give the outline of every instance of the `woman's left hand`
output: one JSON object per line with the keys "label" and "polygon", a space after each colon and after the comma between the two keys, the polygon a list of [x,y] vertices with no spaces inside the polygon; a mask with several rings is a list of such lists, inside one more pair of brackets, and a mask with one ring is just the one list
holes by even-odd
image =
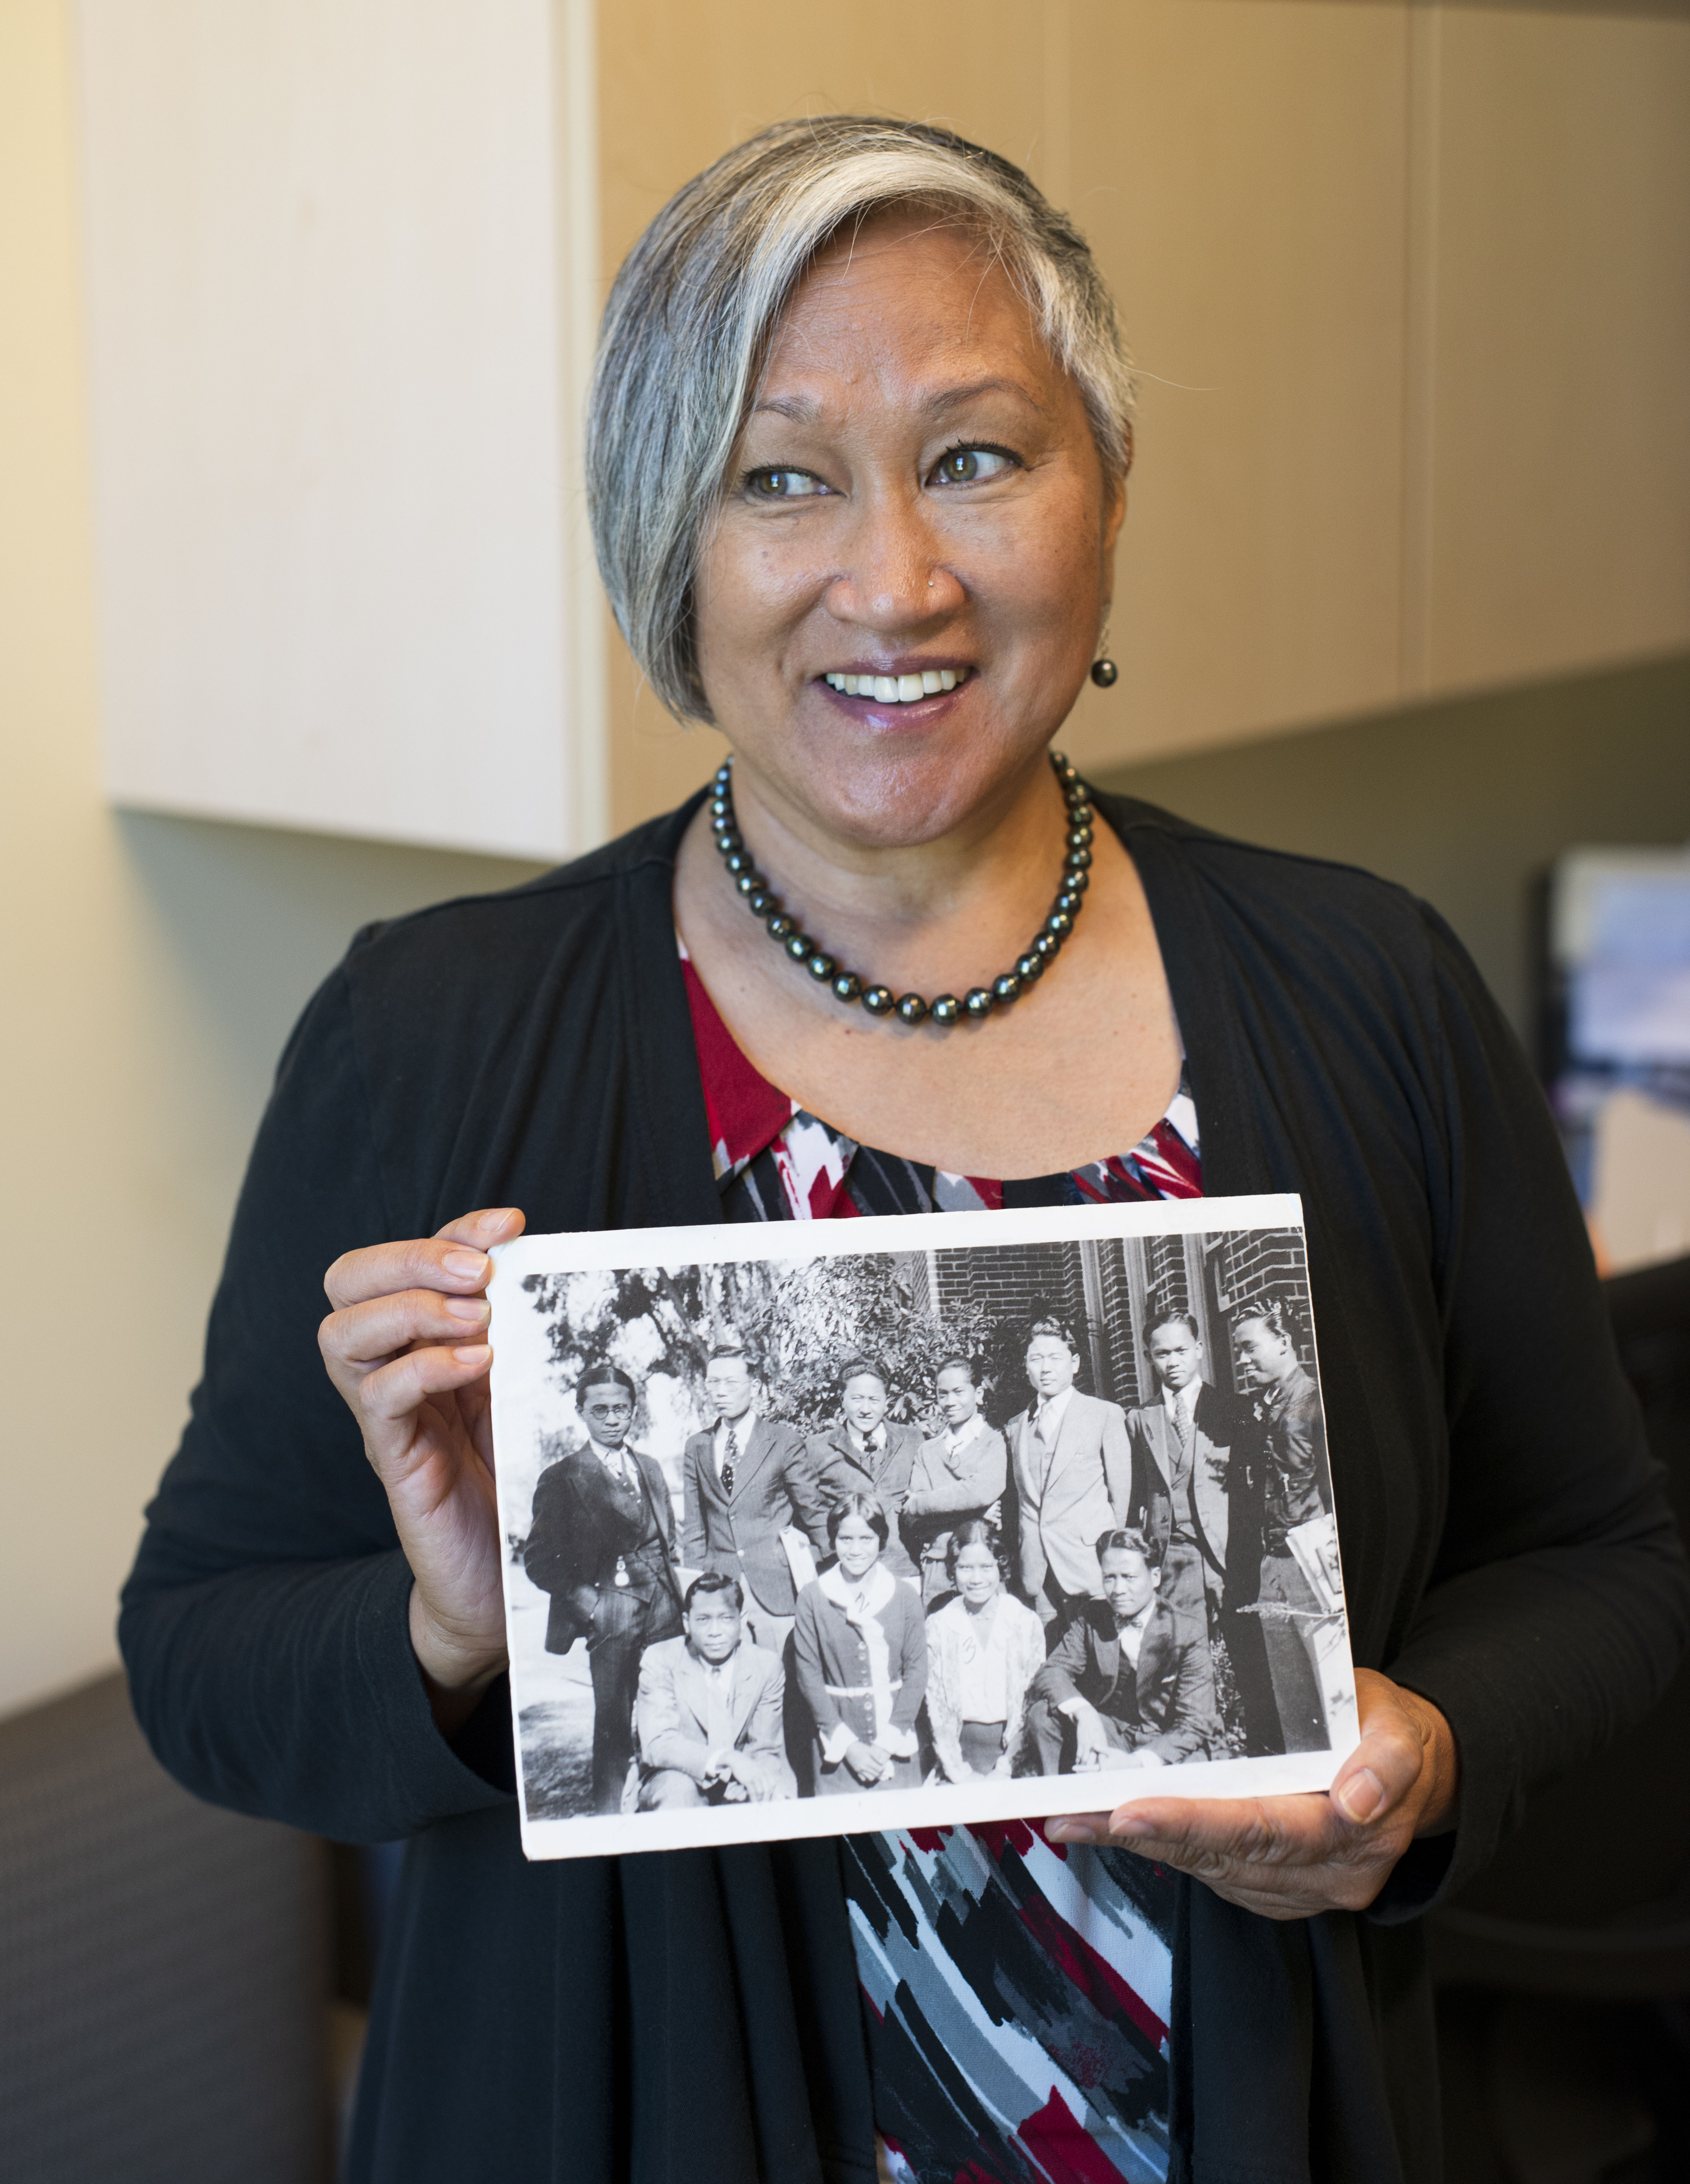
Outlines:
{"label": "woman's left hand", "polygon": [[1047,1830],[1055,1841],[1093,1842],[1125,1848],[1200,1880],[1220,1896],[1260,1916],[1291,1920],[1334,1909],[1359,1911],[1371,1904],[1414,1837],[1446,1831],[1454,1822],[1458,1784],[1458,1758],[1451,1729],[1437,1708],[1376,1673],[1358,1669],[1356,1678],[1362,1737],[1327,1792],[1230,1800],[1139,1797],[1109,1813],[1052,1818]]}

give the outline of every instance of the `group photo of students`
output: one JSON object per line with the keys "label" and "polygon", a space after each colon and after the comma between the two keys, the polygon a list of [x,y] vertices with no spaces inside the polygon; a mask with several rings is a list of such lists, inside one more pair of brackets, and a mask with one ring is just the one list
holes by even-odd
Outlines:
{"label": "group photo of students", "polygon": [[[820,1349],[837,1324],[805,1334],[800,1295],[781,1332],[717,1325],[678,1452],[652,1453],[641,1439],[674,1439],[675,1372],[644,1374],[605,1354],[580,1363],[572,1384],[576,1429],[539,1471],[516,1561],[545,1603],[544,1696],[523,1708],[522,1745],[530,1817],[561,1818],[845,1794],[1325,1749],[1331,1740],[1322,1664],[1343,1614],[1325,1430],[1300,1266],[1280,1263],[1279,1285],[1231,1295],[1224,1236],[1185,1240],[1173,1267],[1140,1240],[1091,1245],[1078,1284],[996,1314],[967,1252],[929,1254],[891,1359],[864,1345]],[[1051,1275],[1047,1247],[1026,1246],[1029,1279]]]}

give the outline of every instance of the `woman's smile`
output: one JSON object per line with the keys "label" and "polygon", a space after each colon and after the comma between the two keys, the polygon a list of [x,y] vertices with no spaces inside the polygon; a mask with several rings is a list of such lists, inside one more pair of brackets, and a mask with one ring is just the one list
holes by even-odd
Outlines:
{"label": "woman's smile", "polygon": [[823,692],[825,701],[862,727],[907,734],[949,722],[973,695],[977,673],[968,666],[906,666],[899,662],[881,671],[834,671],[817,678],[813,686]]}
{"label": "woman's smile", "polygon": [[983,802],[1022,791],[1086,673],[1106,604],[1120,490],[1102,474],[1080,393],[1046,350],[1023,298],[964,231],[885,215],[817,261],[778,326],[699,574],[695,623],[700,670],[716,716],[736,749],[736,798],[750,840],[778,816],[814,848],[828,839],[847,854],[934,838]]}

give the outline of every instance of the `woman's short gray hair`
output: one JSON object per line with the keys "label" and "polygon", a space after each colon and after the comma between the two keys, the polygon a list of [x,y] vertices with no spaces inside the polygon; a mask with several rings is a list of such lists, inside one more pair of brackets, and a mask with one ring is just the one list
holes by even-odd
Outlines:
{"label": "woman's short gray hair", "polygon": [[815,257],[841,229],[896,203],[927,205],[975,229],[1027,298],[1052,355],[1079,386],[1107,477],[1123,477],[1129,460],[1132,385],[1113,301],[1081,235],[1010,162],[943,129],[870,117],[837,115],[777,125],[737,147],[681,190],[653,220],[622,266],[605,309],[588,406],[587,489],[599,565],[618,624],[658,697],[678,716],[711,719],[696,662],[692,591],[702,547],[778,315]]}

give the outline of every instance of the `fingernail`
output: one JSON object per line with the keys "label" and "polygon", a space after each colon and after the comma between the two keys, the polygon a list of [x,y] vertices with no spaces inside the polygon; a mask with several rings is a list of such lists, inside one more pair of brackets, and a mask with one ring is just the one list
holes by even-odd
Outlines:
{"label": "fingernail", "polygon": [[484,1233],[492,1233],[503,1226],[508,1221],[512,1208],[494,1210],[484,1213],[480,1217],[479,1223]]}
{"label": "fingernail", "polygon": [[1081,1822],[1057,1819],[1051,1824],[1050,1832],[1058,1834],[1058,1839],[1063,1841],[1083,1845],[1096,1843],[1096,1836],[1093,1829]]}
{"label": "fingernail", "polygon": [[1110,1833],[1116,1836],[1150,1836],[1157,1832],[1156,1824],[1146,1819],[1140,1817],[1117,1815],[1110,1823]]}
{"label": "fingernail", "polygon": [[484,1298],[478,1296],[466,1297],[452,1297],[445,1300],[446,1308],[449,1313],[461,1319],[483,1323],[490,1318],[490,1306]]}
{"label": "fingernail", "polygon": [[1348,1779],[1337,1796],[1340,1808],[1353,1822],[1364,1823],[1375,1817],[1386,1802],[1386,1794],[1383,1786],[1371,1769],[1364,1768]]}
{"label": "fingernail", "polygon": [[481,1364],[489,1361],[492,1355],[491,1345],[487,1344],[462,1346],[455,1349],[452,1354],[455,1361],[466,1364]]}
{"label": "fingernail", "polygon": [[444,1255],[442,1263],[445,1272],[460,1278],[484,1279],[489,1270],[489,1262],[485,1254],[470,1251],[452,1251]]}

